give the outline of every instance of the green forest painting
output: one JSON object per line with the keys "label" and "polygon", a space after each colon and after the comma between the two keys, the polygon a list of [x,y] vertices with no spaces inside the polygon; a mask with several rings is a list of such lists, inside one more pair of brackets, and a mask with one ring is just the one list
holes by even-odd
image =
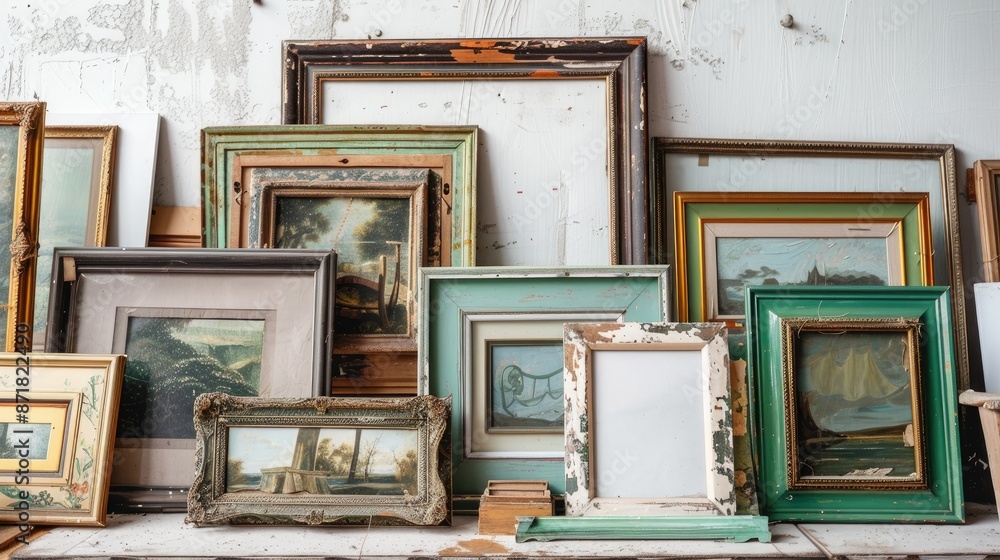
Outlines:
{"label": "green forest painting", "polygon": [[410,255],[411,204],[409,198],[309,197],[289,197],[277,197],[275,216],[275,246],[285,248],[332,249],[337,252],[337,275],[335,332],[339,335],[406,335],[409,327],[408,309],[411,298],[410,278],[412,265]]}
{"label": "green forest painting", "polygon": [[125,350],[127,358],[117,432],[117,438],[194,438],[195,434],[191,418],[195,396],[202,393],[218,391],[238,396],[257,396],[259,392],[265,321],[261,319],[200,319],[161,317],[129,317]]}

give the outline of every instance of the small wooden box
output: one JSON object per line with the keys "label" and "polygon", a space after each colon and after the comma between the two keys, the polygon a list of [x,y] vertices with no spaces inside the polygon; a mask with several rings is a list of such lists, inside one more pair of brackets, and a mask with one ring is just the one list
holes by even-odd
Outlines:
{"label": "small wooden box", "polygon": [[524,480],[501,480],[490,481],[482,497],[479,512],[479,535],[514,535],[516,530],[516,516],[551,516],[554,512],[554,504],[546,481]]}

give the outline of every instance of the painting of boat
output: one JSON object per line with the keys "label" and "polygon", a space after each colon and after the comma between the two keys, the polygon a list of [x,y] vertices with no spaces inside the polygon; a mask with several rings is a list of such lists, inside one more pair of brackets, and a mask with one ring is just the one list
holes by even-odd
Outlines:
{"label": "painting of boat", "polygon": [[796,357],[796,392],[795,413],[799,477],[912,478],[918,477],[918,459],[914,441],[915,404],[913,386],[913,369],[908,346],[911,342],[905,332],[829,332],[805,331],[800,333]]}

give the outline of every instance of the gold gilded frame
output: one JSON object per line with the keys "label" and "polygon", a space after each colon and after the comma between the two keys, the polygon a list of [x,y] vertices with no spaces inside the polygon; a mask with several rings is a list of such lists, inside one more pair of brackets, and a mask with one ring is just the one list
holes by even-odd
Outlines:
{"label": "gold gilded frame", "polygon": [[1000,173],[1000,160],[979,160],[974,163],[974,178],[976,199],[978,206],[984,275],[985,282],[1000,282],[1000,207],[997,202],[1000,197],[1000,183],[997,178]]}
{"label": "gold gilded frame", "polygon": [[[822,320],[814,318],[781,319],[782,353],[782,376],[784,392],[785,420],[785,443],[787,451],[786,473],[788,489],[875,490],[919,489],[928,487],[926,449],[922,406],[920,362],[918,335],[919,321],[915,319],[856,319]],[[916,474],[915,478],[903,477],[884,477],[876,475],[868,477],[818,477],[806,479],[799,474],[798,405],[796,397],[797,378],[796,359],[796,337],[803,332],[813,332],[834,335],[850,333],[882,332],[905,333],[907,340],[905,360],[909,365],[910,400],[912,408],[913,443]]]}
{"label": "gold gilded frame", "polygon": [[[16,485],[10,479],[11,473],[1,481],[5,498],[10,498],[0,510],[0,522],[18,523],[20,512],[13,506],[21,500],[6,493],[10,489],[29,492],[32,500],[29,511],[31,524],[48,525],[105,526],[114,450],[114,439],[125,360],[121,355],[47,354],[2,353],[0,357],[0,379],[11,380],[0,388],[0,398],[7,402],[17,402],[14,388],[15,370],[29,364],[31,375],[31,398],[27,415],[30,423],[32,416],[31,407],[52,403],[68,404],[60,470],[47,476],[41,473],[31,474],[29,483]],[[45,491],[51,500],[44,503],[36,502]]]}
{"label": "gold gilded frame", "polygon": [[[118,125],[106,126],[45,126],[44,139],[54,138],[65,139],[93,139],[102,141],[102,148],[100,158],[101,164],[96,193],[91,193],[91,200],[96,201],[95,224],[95,229],[87,241],[87,246],[102,247],[106,244],[115,159],[117,147]],[[88,214],[94,210],[88,208]],[[45,228],[45,223],[40,225]]]}
{"label": "gold gilded frame", "polygon": [[10,252],[9,290],[7,297],[4,338],[6,351],[12,351],[23,344],[24,336],[17,335],[17,324],[30,321],[33,309],[37,250],[37,234],[38,228],[45,106],[44,102],[19,102],[15,103],[0,103],[0,126],[17,126],[19,130],[16,154],[11,154],[16,160],[16,171],[11,219],[12,225]]}

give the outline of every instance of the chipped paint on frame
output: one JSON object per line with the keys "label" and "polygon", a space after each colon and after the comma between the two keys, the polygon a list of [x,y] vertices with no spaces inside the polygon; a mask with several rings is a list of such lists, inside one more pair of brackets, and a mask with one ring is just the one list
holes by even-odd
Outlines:
{"label": "chipped paint on frame", "polygon": [[[631,323],[582,324],[566,324],[564,328],[566,424],[566,515],[735,515],[736,509],[732,413],[730,405],[729,357],[726,326],[720,323]],[[618,498],[603,498],[596,495],[596,459],[592,456],[593,424],[601,421],[593,418],[593,350],[636,350],[672,352],[697,350],[701,353],[701,376],[705,398],[710,401],[705,418],[705,439],[710,462],[706,467],[706,497]]]}

